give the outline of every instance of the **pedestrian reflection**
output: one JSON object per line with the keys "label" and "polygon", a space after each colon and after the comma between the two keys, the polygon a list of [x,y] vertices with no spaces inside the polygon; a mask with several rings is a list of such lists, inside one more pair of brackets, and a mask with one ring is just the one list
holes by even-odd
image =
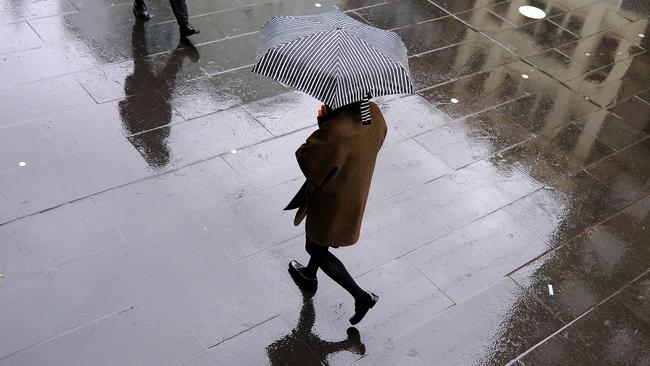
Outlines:
{"label": "pedestrian reflection", "polygon": [[133,73],[125,78],[124,89],[127,98],[119,102],[120,115],[126,134],[131,142],[141,154],[149,166],[154,169],[161,169],[169,163],[171,154],[167,142],[171,129],[172,108],[169,102],[171,95],[174,91],[178,74],[182,68],[184,58],[188,57],[195,63],[199,58],[198,50],[186,40],[182,40],[177,47],[170,55],[160,71],[153,70],[151,59],[145,58],[147,46],[146,41],[145,28],[143,22],[135,22],[132,31],[132,41]]}
{"label": "pedestrian reflection", "polygon": [[313,301],[313,294],[303,290],[303,302],[298,323],[296,327],[285,336],[266,347],[267,354],[271,366],[291,366],[298,365],[302,366],[311,364],[309,360],[313,360],[313,356],[301,354],[297,351],[304,348],[305,343],[321,357],[327,359],[328,355],[344,351],[352,352],[361,355],[365,355],[365,345],[361,342],[358,330],[353,327],[347,329],[347,339],[335,342],[327,341],[320,339],[317,335],[313,333],[313,328],[315,320],[315,313]]}

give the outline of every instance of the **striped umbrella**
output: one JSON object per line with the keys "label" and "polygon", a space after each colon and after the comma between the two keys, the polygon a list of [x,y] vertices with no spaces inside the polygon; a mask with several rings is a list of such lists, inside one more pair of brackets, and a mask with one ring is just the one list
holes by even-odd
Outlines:
{"label": "striped umbrella", "polygon": [[413,92],[406,50],[403,42],[396,33],[375,28],[362,23],[338,11],[332,11],[310,16],[277,16],[272,18],[262,27],[255,65],[253,71],[308,94],[318,99],[330,107],[335,109],[348,104],[361,101],[362,117],[364,125],[370,123],[370,117],[368,100],[372,97]]}

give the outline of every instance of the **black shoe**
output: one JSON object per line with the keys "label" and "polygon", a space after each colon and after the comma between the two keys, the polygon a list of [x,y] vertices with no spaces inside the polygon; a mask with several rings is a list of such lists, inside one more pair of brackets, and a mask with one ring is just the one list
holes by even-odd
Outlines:
{"label": "black shoe", "polygon": [[180,34],[181,38],[186,38],[193,35],[198,34],[201,32],[188,23],[180,26],[179,27]]}
{"label": "black shoe", "polygon": [[151,14],[150,14],[146,5],[143,1],[138,1],[136,0],[133,4],[133,12],[136,17],[144,20],[148,20],[151,18]]}
{"label": "black shoe", "polygon": [[310,278],[304,275],[305,267],[298,262],[292,259],[289,264],[289,268],[288,270],[291,276],[298,286],[300,288],[307,291],[316,291],[317,287],[317,278]]}
{"label": "black shoe", "polygon": [[350,323],[354,325],[358,324],[365,316],[370,309],[374,307],[374,305],[378,302],[379,298],[377,295],[371,292],[366,292],[369,296],[364,299],[360,301],[355,301],[355,313],[350,319]]}

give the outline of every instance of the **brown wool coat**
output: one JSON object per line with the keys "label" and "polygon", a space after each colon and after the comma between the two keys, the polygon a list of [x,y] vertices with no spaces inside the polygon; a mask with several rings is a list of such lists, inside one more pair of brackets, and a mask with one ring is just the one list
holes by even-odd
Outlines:
{"label": "brown wool coat", "polygon": [[306,235],[309,240],[322,245],[335,246],[348,246],[357,242],[360,234],[360,229],[373,174],[377,155],[387,133],[387,126],[379,108],[374,103],[370,104],[372,124],[364,126],[361,121],[359,103],[337,109],[323,117],[319,117],[319,127],[296,152],[297,161],[307,180],[286,209],[299,208],[294,222],[297,226],[306,215]]}

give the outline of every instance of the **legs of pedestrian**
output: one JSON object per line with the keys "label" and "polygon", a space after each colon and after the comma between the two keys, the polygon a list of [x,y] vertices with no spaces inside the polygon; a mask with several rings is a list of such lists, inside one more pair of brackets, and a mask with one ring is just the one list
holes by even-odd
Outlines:
{"label": "legs of pedestrian", "polygon": [[192,26],[189,22],[189,17],[185,0],[170,0],[170,4],[171,6],[179,26],[179,31],[182,38],[188,37],[192,35],[200,33],[200,31]]}
{"label": "legs of pedestrian", "polygon": [[329,251],[329,247],[317,244],[307,239],[306,244],[306,250],[311,257],[306,268],[295,261],[290,262],[290,270],[300,285],[304,286],[309,285],[310,281],[316,282],[316,273],[319,268],[329,277],[351,294],[355,301],[355,315],[349,320],[353,324],[357,324],[375,304],[378,300],[378,296],[359,287],[347,270],[342,262],[333,254]]}

